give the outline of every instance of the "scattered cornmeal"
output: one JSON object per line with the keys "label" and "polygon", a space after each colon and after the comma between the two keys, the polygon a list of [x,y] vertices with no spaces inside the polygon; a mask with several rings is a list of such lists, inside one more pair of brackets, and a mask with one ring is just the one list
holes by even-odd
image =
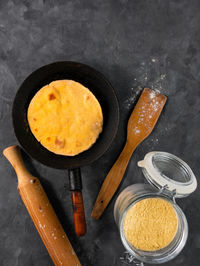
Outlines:
{"label": "scattered cornmeal", "polygon": [[58,80],[50,83],[39,90],[35,95],[29,104],[27,118],[31,131],[37,140],[47,149],[56,154],[72,156],[76,155],[90,148],[96,141],[102,130],[103,120],[103,116],[101,107],[98,101],[91,91],[79,83],[72,80]]}
{"label": "scattered cornmeal", "polygon": [[130,208],[125,216],[123,224],[123,228],[125,237],[129,243],[139,250],[148,251],[155,251],[163,248],[170,244],[174,238],[177,231],[178,223],[177,216],[173,206],[168,202],[160,198],[148,198],[142,200],[138,202]]}

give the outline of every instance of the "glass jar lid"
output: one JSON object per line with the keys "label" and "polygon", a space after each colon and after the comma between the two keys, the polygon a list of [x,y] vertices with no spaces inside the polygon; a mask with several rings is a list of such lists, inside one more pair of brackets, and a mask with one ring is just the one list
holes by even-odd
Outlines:
{"label": "glass jar lid", "polygon": [[184,197],[194,192],[197,186],[197,181],[195,176],[190,167],[182,160],[176,156],[172,154],[165,152],[155,151],[146,154],[144,160],[138,162],[138,167],[142,167],[142,171],[149,183],[153,185],[159,189],[163,189],[171,194],[175,197]]}

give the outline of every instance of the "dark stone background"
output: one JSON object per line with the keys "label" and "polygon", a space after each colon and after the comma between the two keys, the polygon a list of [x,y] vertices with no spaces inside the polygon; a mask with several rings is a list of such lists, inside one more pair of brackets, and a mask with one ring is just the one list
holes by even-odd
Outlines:
{"label": "dark stone background", "polygon": [[[154,150],[167,151],[179,156],[189,164],[199,180],[200,118],[200,0],[177,0],[172,1],[164,0],[118,0],[108,1],[104,0],[88,1],[77,0],[71,1],[38,0],[34,1],[18,0],[0,0],[0,141],[1,145],[0,184],[0,266],[41,266],[52,265],[51,260],[25,208],[17,191],[17,183],[14,171],[2,155],[2,151],[5,147],[17,143],[12,127],[11,114],[12,104],[16,91],[24,79],[33,71],[41,66],[55,61],[70,60],[81,62],[92,66],[104,74],[113,85],[119,98],[121,119],[118,135],[108,152],[96,162],[82,169],[84,185],[84,197],[88,229],[87,235],[79,239],[74,235],[70,193],[67,190],[67,171],[51,169],[25,156],[28,169],[35,175],[39,177],[83,265],[88,266],[100,266],[123,265],[119,258],[123,255],[124,249],[120,241],[118,231],[113,218],[114,199],[104,214],[101,220],[95,222],[90,216],[91,210],[100,187],[107,173],[119,154],[125,140],[127,119],[135,103],[137,93],[141,87],[150,87],[159,90],[168,96],[168,101],[164,111],[152,134],[137,149],[134,153],[128,167],[122,184],[118,192],[129,185],[138,182],[144,182],[144,177],[135,163],[144,157],[147,152]],[[200,265],[200,187],[189,197],[177,201],[186,215],[189,225],[189,236],[188,241],[182,253],[174,260],[163,265],[173,265],[196,266]]]}

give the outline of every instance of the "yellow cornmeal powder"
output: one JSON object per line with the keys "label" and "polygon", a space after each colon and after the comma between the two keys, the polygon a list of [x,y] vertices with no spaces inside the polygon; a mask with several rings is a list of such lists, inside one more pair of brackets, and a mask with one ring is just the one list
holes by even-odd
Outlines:
{"label": "yellow cornmeal powder", "polygon": [[125,216],[123,224],[123,228],[125,237],[129,243],[139,250],[148,251],[155,251],[163,248],[167,246],[173,239],[177,231],[178,223],[177,216],[173,206],[168,202],[160,198],[148,198],[140,201],[134,205],[130,208]]}

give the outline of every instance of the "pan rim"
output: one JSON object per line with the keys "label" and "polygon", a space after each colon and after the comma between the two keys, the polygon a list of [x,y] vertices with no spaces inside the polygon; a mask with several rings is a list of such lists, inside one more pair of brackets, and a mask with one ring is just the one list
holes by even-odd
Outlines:
{"label": "pan rim", "polygon": [[[44,165],[54,168],[59,169],[71,169],[87,165],[92,163],[97,160],[109,149],[115,138],[117,134],[119,126],[120,115],[119,112],[119,102],[117,96],[113,87],[110,82],[106,79],[102,73],[92,67],[82,63],[73,61],[57,61],[46,65],[44,65],[30,73],[24,80],[17,91],[13,102],[12,111],[12,121],[15,134],[18,141],[23,149],[28,154],[33,158]],[[58,65],[62,65],[63,64],[67,65],[65,64],[71,65],[75,67],[82,67],[88,70],[99,79],[103,81],[109,88],[112,92],[112,96],[115,100],[115,126],[114,128],[108,144],[103,150],[96,155],[95,154],[94,158],[89,160],[89,162],[77,164],[79,166],[75,167],[70,167],[69,165],[63,166],[58,165],[53,167],[51,163],[41,161],[38,157],[27,149],[24,145],[22,138],[20,138],[16,129],[15,122],[16,124],[15,118],[16,114],[15,113],[16,106],[20,92],[27,82],[29,80],[35,75],[36,75],[45,69],[48,68]],[[45,147],[45,150],[54,155],[63,157],[68,158],[73,156],[70,156],[58,155],[51,152],[47,149]],[[75,158],[79,155],[76,155],[72,157]],[[88,149],[89,151],[92,147]],[[82,154],[84,153],[83,151]]]}

